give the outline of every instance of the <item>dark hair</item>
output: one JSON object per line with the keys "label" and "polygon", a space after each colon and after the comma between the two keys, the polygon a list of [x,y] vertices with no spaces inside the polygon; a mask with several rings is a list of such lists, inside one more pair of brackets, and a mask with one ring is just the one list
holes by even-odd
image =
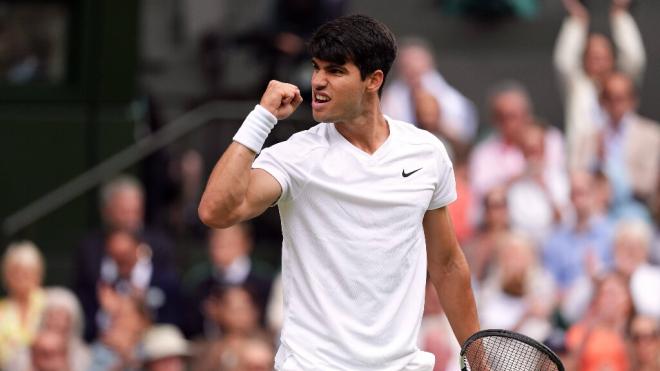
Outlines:
{"label": "dark hair", "polygon": [[[382,70],[385,79],[397,54],[397,47],[395,37],[387,26],[373,18],[363,15],[350,15],[337,18],[326,23],[319,27],[312,37],[308,45],[309,54],[313,57],[325,61],[342,65],[350,61],[358,67],[363,80],[371,73],[377,70]],[[382,85],[379,94],[383,87]]]}

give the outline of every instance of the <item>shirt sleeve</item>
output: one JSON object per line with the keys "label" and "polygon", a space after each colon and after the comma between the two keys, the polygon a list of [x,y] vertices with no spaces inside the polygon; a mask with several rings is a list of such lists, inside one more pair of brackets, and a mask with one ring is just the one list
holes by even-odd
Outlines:
{"label": "shirt sleeve", "polygon": [[284,160],[286,159],[281,150],[282,145],[276,145],[271,147],[264,149],[255,160],[252,166],[253,169],[261,169],[267,172],[277,180],[281,187],[282,192],[276,203],[289,199],[291,184],[291,179],[290,175],[287,171],[288,166]]}
{"label": "shirt sleeve", "polygon": [[456,184],[452,163],[444,147],[441,143],[436,156],[437,166],[437,185],[430,203],[428,209],[429,210],[437,209],[448,205],[457,199]]}

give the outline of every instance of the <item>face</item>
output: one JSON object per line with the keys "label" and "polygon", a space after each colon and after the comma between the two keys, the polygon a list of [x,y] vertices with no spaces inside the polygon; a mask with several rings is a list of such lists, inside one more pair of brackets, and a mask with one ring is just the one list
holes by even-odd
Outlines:
{"label": "face", "polygon": [[33,367],[35,371],[60,371],[69,369],[68,358],[67,342],[65,337],[56,333],[47,331],[38,334],[31,348],[31,356]]}
{"label": "face", "polygon": [[214,265],[221,268],[227,267],[239,257],[247,255],[250,250],[250,243],[243,229],[239,225],[235,225],[225,229],[216,229],[212,231],[209,241],[209,251],[211,259]]}
{"label": "face", "polygon": [[571,200],[577,214],[581,216],[585,216],[589,214],[593,205],[593,198],[592,194],[593,190],[593,184],[592,177],[586,173],[574,173],[571,178]]}
{"label": "face", "polygon": [[494,122],[504,139],[510,142],[517,142],[521,132],[531,121],[531,115],[528,103],[525,97],[520,93],[513,91],[509,91],[500,94],[493,98],[491,107]]}
{"label": "face", "polygon": [[484,199],[485,215],[485,223],[490,227],[496,229],[504,229],[509,223],[509,215],[506,197],[506,190],[503,188],[496,188],[488,193]]}
{"label": "face", "polygon": [[614,61],[611,44],[607,38],[602,35],[595,34],[589,37],[585,51],[584,58],[584,69],[588,76],[597,80],[601,80],[607,76],[614,69]]}
{"label": "face", "polygon": [[4,271],[4,279],[8,293],[13,297],[25,297],[41,285],[41,273],[39,268],[32,264],[27,264],[18,261],[14,261],[7,264]]}
{"label": "face", "polygon": [[107,252],[117,265],[120,277],[129,277],[134,267],[138,260],[138,250],[139,244],[128,233],[118,232],[120,233],[115,233],[108,237],[106,245]]}
{"label": "face", "polygon": [[409,46],[402,49],[399,54],[398,59],[397,68],[400,75],[409,86],[418,86],[422,75],[433,68],[433,59],[430,53],[424,48],[417,46]]}
{"label": "face", "polygon": [[115,228],[136,231],[142,227],[144,211],[143,210],[143,196],[139,191],[132,189],[121,189],[114,193],[108,202],[104,209],[104,216],[106,223],[110,226]]}
{"label": "face", "polygon": [[603,107],[610,117],[612,121],[619,122],[625,114],[635,109],[636,101],[634,97],[633,86],[630,79],[621,75],[615,75],[609,78],[608,78],[603,87],[601,98],[601,102]]}
{"label": "face", "polygon": [[630,313],[632,306],[628,288],[625,282],[620,278],[616,276],[608,276],[601,284],[596,293],[595,304],[600,318],[605,321],[610,323],[625,320]]}
{"label": "face", "polygon": [[315,122],[326,122],[339,123],[353,120],[364,114],[367,92],[377,93],[378,87],[373,92],[372,77],[376,72],[362,80],[358,67],[352,61],[341,65],[313,58],[313,65],[314,69],[311,80],[312,90],[312,109]]}
{"label": "face", "polygon": [[660,351],[660,329],[657,320],[651,317],[642,316],[638,316],[631,322],[630,336],[634,348],[634,352],[638,362],[642,364],[652,364]]}
{"label": "face", "polygon": [[229,333],[238,334],[243,334],[251,332],[258,327],[258,313],[250,296],[244,289],[238,288],[230,288],[223,296],[220,302],[221,307],[220,314],[220,319],[222,323],[222,327]]}

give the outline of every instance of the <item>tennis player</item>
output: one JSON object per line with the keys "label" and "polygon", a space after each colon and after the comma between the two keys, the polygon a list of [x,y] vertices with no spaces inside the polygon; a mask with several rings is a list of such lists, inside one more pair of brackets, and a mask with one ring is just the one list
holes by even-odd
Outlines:
{"label": "tennis player", "polygon": [[286,141],[262,150],[264,141],[277,122],[290,116],[303,101],[298,86],[271,80],[257,106],[247,117],[213,170],[199,206],[199,217],[210,227],[223,228],[259,215],[272,204],[279,207],[283,235],[282,268],[285,307],[281,343],[275,359],[276,370],[433,370],[434,355],[418,350],[416,342],[422,316],[427,269],[458,341],[462,342],[479,329],[468,266],[456,240],[446,206],[456,199],[454,173],[446,150],[436,137],[409,124],[383,115],[380,109],[380,93],[396,54],[397,47],[393,34],[385,25],[367,16],[355,15],[339,18],[322,25],[313,36],[309,45],[314,69],[311,80],[313,118],[320,124],[292,136]]}

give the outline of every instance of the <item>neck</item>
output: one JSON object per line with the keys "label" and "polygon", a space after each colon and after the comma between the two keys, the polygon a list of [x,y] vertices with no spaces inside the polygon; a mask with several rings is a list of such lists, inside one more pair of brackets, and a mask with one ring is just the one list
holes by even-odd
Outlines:
{"label": "neck", "polygon": [[370,154],[374,153],[386,140],[390,133],[389,126],[385,118],[380,110],[379,105],[375,104],[366,109],[362,114],[352,119],[335,123],[336,130],[352,144],[363,151]]}

